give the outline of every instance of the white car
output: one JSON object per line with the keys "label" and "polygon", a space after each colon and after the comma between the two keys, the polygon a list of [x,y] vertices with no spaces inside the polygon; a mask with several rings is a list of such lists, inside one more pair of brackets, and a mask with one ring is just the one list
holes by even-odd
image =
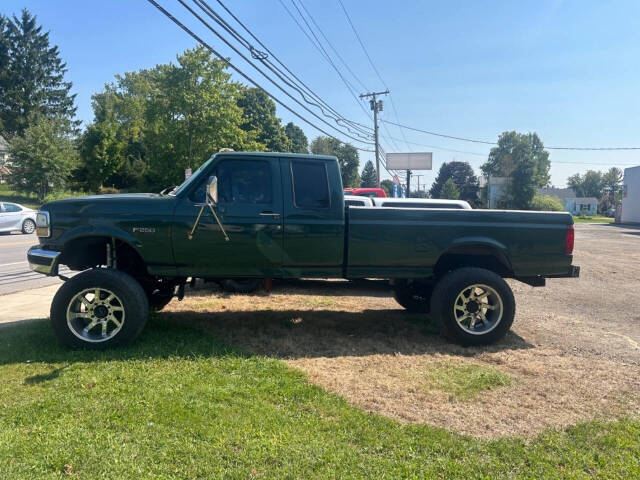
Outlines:
{"label": "white car", "polygon": [[468,202],[460,200],[434,199],[406,198],[374,198],[373,201],[376,206],[381,207],[404,208],[420,208],[443,209],[463,209],[467,210],[472,209]]}
{"label": "white car", "polygon": [[344,200],[345,206],[365,206],[369,207],[373,206],[373,202],[371,198],[363,196],[349,195],[344,195]]}
{"label": "white car", "polygon": [[22,231],[25,234],[33,234],[36,228],[36,211],[15,203],[4,202],[0,202],[0,232]]}

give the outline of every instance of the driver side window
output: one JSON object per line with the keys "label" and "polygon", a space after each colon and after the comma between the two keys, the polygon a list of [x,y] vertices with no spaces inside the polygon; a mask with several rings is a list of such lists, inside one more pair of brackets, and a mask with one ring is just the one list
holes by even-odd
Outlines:
{"label": "driver side window", "polygon": [[224,160],[217,166],[216,171],[206,177],[191,194],[190,199],[196,203],[205,203],[206,187],[211,175],[216,175],[218,180],[218,203],[235,204],[246,204],[255,205],[272,203],[272,183],[270,163],[266,161],[252,160]]}

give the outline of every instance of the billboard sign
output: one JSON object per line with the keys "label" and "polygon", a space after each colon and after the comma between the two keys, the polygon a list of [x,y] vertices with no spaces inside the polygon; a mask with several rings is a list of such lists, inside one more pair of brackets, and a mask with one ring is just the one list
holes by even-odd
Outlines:
{"label": "billboard sign", "polygon": [[387,169],[403,170],[432,170],[432,152],[411,152],[409,153],[388,153],[386,157]]}

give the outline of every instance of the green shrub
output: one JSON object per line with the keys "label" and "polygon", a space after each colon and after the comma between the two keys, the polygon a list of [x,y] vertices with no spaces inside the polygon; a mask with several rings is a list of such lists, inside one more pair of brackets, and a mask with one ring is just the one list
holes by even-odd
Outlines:
{"label": "green shrub", "polygon": [[535,195],[531,202],[530,207],[532,210],[545,211],[563,211],[564,209],[562,202],[556,197],[551,196],[547,195]]}
{"label": "green shrub", "polygon": [[116,188],[112,187],[106,187],[102,186],[104,187],[100,187],[98,193],[101,194],[119,194],[120,192],[120,190]]}
{"label": "green shrub", "polygon": [[43,203],[62,199],[66,198],[83,196],[91,194],[84,191],[79,191],[61,190],[59,191],[55,191],[50,193],[45,196]]}

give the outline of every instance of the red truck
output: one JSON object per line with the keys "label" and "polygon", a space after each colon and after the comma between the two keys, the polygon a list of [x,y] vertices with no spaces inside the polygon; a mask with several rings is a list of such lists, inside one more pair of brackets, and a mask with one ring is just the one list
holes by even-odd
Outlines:
{"label": "red truck", "polygon": [[381,188],[344,188],[344,194],[369,197],[372,198],[383,198],[387,197],[386,192]]}

